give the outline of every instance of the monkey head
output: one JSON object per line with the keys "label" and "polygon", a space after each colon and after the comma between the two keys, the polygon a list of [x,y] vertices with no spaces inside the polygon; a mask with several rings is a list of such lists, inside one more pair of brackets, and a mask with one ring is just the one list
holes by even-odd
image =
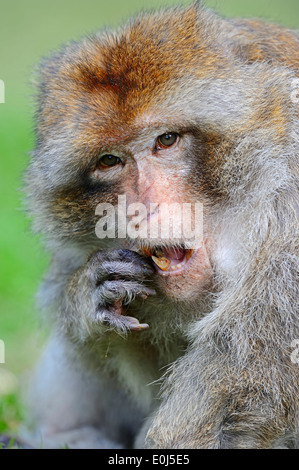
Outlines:
{"label": "monkey head", "polygon": [[[234,159],[234,151],[244,135],[259,133],[261,126],[274,127],[273,139],[284,139],[284,111],[274,86],[272,96],[275,113],[262,121],[258,105],[261,101],[262,87],[258,67],[246,71],[250,86],[241,74],[239,58],[225,55],[215,28],[207,33],[209,18],[207,11],[203,28],[197,4],[178,12],[180,19],[177,24],[171,9],[155,23],[155,14],[139,18],[117,34],[94,35],[79,43],[73,43],[45,61],[41,70],[41,78],[37,133],[38,140],[28,176],[34,200],[38,200],[38,205],[33,203],[33,212],[38,212],[36,227],[62,243],[67,240],[78,246],[93,247],[126,246],[152,257],[161,285],[168,294],[178,298],[191,298],[211,283],[217,243],[217,223],[228,200],[233,198],[244,173],[245,159]],[[109,203],[116,208],[119,195],[125,195],[127,206],[140,203],[147,209],[146,222],[163,221],[161,207],[176,204],[200,204],[204,206],[202,236],[195,249],[190,247],[183,236],[173,236],[163,240],[157,237],[98,240],[95,234],[97,219],[95,212],[98,204]],[[267,81],[267,68],[261,77]],[[175,228],[181,224],[174,219]]]}

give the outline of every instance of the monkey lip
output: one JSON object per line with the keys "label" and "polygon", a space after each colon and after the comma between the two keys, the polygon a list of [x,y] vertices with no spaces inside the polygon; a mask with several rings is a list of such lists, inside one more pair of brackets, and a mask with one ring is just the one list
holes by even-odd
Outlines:
{"label": "monkey lip", "polygon": [[146,256],[151,257],[154,264],[154,266],[158,273],[164,276],[176,275],[180,274],[187,268],[194,253],[194,249],[188,249],[181,247],[164,248],[160,247],[150,249],[146,247],[142,247],[143,252]]}

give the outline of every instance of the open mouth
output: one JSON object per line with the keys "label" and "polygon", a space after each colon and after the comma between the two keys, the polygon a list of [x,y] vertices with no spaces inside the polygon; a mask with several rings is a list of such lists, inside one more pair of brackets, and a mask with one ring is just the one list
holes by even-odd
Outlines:
{"label": "open mouth", "polygon": [[152,260],[157,271],[164,276],[169,275],[176,275],[182,273],[187,267],[194,252],[194,249],[187,249],[183,247],[179,246],[168,248],[160,247],[152,248],[148,248],[143,246],[142,250],[146,256],[151,257]]}

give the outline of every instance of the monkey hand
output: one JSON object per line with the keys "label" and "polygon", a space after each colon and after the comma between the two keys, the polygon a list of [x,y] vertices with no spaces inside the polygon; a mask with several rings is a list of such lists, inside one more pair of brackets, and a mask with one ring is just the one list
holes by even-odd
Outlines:
{"label": "monkey hand", "polygon": [[136,298],[146,299],[149,295],[154,295],[155,291],[146,286],[143,282],[153,273],[153,269],[147,260],[135,252],[123,249],[112,251],[99,251],[92,255],[84,267],[76,272],[68,286],[66,294],[67,311],[73,311],[72,318],[78,319],[78,310],[84,315],[79,315],[80,329],[81,333],[86,329],[94,334],[100,333],[104,330],[116,329],[123,332],[128,330],[137,331],[147,329],[148,325],[140,322],[135,318],[124,314],[128,305]]}

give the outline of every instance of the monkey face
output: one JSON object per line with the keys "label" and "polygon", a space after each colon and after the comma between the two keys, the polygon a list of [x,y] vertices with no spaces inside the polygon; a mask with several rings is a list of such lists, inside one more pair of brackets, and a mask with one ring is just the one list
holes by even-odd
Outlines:
{"label": "monkey face", "polygon": [[[118,246],[126,246],[152,259],[160,286],[171,296],[191,298],[209,284],[211,277],[211,266],[208,253],[208,228],[203,226],[202,214],[203,194],[191,183],[193,142],[194,136],[190,130],[174,124],[171,131],[167,131],[166,125],[155,117],[152,123],[151,117],[147,115],[137,118],[132,137],[121,143],[116,140],[99,156],[96,166],[91,169],[89,176],[91,182],[96,185],[98,183],[117,188],[117,196],[125,197],[124,207],[120,208],[126,210],[125,221],[127,225],[126,240],[120,235],[119,202],[111,196],[112,205],[119,218],[112,220],[112,234],[118,238]],[[194,224],[196,217],[198,231],[192,231],[192,240],[186,236],[186,215],[189,219],[190,225]],[[193,292],[188,289],[188,285],[192,286]],[[191,210],[183,212],[186,207]],[[136,211],[138,215],[136,222]]]}
{"label": "monkey face", "polygon": [[[164,125],[156,121],[151,125],[148,115],[145,123],[141,122],[140,135],[137,129],[134,138],[120,148],[112,148],[110,153],[105,153],[100,158],[98,165],[91,174],[92,179],[103,181],[117,181],[116,185],[122,195],[125,195],[127,212],[126,219],[129,228],[138,226],[137,232],[128,230],[126,242],[131,249],[151,258],[156,269],[158,282],[165,292],[174,297],[190,299],[210,283],[211,277],[211,266],[208,251],[209,229],[203,226],[202,209],[204,197],[197,187],[191,184],[192,165],[188,163],[188,154],[192,155],[193,134],[188,130],[176,127],[171,131],[167,131]],[[197,222],[197,229],[191,233],[193,239],[187,238],[185,224]],[[138,218],[133,221],[137,210]],[[191,210],[184,213],[186,207]],[[185,185],[189,178],[190,184]]]}

